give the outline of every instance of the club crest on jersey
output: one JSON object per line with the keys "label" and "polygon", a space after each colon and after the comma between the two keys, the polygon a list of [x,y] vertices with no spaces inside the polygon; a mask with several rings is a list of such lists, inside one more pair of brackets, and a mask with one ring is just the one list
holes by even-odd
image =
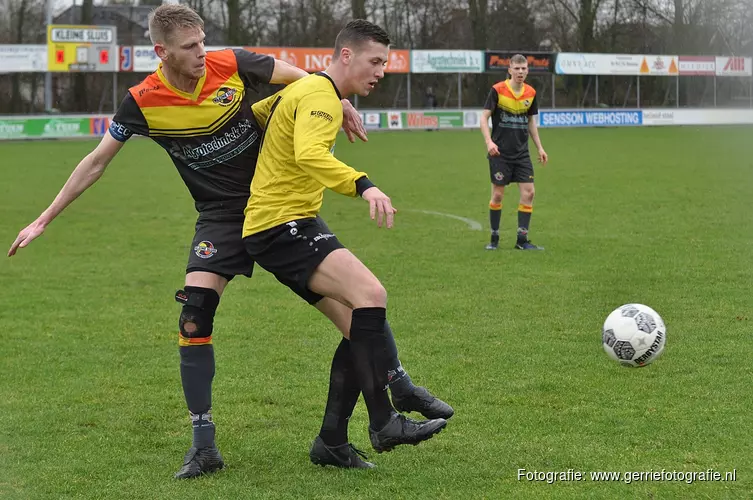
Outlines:
{"label": "club crest on jersey", "polygon": [[214,246],[212,242],[204,240],[200,242],[194,249],[195,254],[200,258],[204,259],[208,259],[217,253],[217,249]]}
{"label": "club crest on jersey", "polygon": [[527,107],[531,105],[531,101],[527,99],[525,100],[524,100],[523,104]]}
{"label": "club crest on jersey", "polygon": [[212,101],[213,103],[218,104],[222,106],[226,106],[230,105],[233,101],[236,93],[237,93],[237,89],[229,87],[221,87],[217,92],[216,97]]}

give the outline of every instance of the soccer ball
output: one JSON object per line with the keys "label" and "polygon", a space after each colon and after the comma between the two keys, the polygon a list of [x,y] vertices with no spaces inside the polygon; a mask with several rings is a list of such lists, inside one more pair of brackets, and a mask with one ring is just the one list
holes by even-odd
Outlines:
{"label": "soccer ball", "polygon": [[666,328],[664,322],[657,312],[645,305],[639,304],[626,304],[614,310],[607,318],[603,327],[603,348],[609,357],[627,367],[643,367],[655,361],[663,352],[666,341]]}

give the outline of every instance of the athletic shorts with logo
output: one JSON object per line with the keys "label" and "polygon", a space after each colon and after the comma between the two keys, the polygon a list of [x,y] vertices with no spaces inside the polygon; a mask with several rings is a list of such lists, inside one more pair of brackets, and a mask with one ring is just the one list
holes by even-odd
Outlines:
{"label": "athletic shorts with logo", "polygon": [[534,171],[532,162],[529,156],[513,160],[504,159],[500,156],[488,156],[489,162],[491,182],[496,185],[505,186],[511,183],[534,183]]}
{"label": "athletic shorts with logo", "polygon": [[273,274],[277,279],[310,304],[315,304],[324,297],[307,288],[309,279],[327,255],[336,250],[344,247],[319,216],[301,219],[282,224],[242,239],[251,258],[263,268]]}
{"label": "athletic shorts with logo", "polygon": [[245,249],[242,237],[244,214],[242,208],[209,210],[200,213],[196,223],[195,235],[190,250],[186,272],[201,271],[213,273],[224,277],[229,280],[238,275],[252,277],[254,262]]}

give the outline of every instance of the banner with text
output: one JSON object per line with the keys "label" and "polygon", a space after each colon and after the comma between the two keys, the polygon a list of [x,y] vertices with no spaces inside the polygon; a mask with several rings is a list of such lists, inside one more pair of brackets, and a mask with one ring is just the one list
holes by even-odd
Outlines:
{"label": "banner with text", "polygon": [[679,56],[679,72],[681,76],[712,76],[716,74],[716,62],[714,56]]}
{"label": "banner with text", "polygon": [[556,59],[555,70],[557,74],[576,75],[636,75],[640,74],[640,69],[643,59],[641,55],[613,54],[558,53]]}
{"label": "banner with text", "polygon": [[639,74],[643,76],[676,76],[679,74],[678,61],[678,56],[654,55],[644,55],[639,70]]}
{"label": "banner with text", "polygon": [[436,111],[428,110],[424,111],[418,110],[416,111],[389,111],[384,114],[384,119],[380,122],[382,128],[393,129],[429,129],[452,128],[464,128],[464,114],[462,110],[452,111]]}
{"label": "banner with text", "polygon": [[679,74],[678,61],[678,56],[670,55],[603,54],[568,53],[559,53],[556,60],[555,68],[556,74],[586,75],[669,76],[675,76]]}
{"label": "banner with text", "polygon": [[86,117],[18,118],[0,119],[0,139],[60,138],[85,137],[104,134],[109,124],[109,118],[104,116],[92,117]]}
{"label": "banner with text", "polygon": [[486,51],[485,56],[485,67],[487,72],[507,71],[510,65],[510,58],[514,55],[519,53],[527,58],[529,73],[533,74],[542,73],[551,73],[554,67],[555,54],[551,53],[535,52],[526,52],[496,51]]}
{"label": "banner with text", "polygon": [[414,50],[410,52],[411,56],[411,72],[416,73],[480,73],[484,72],[484,53],[480,51],[450,50]]}
{"label": "banner with text", "polygon": [[639,126],[643,125],[642,110],[572,110],[568,111],[542,110],[539,114],[539,126],[543,128],[552,127],[592,127],[607,126],[611,127],[624,126]]}
{"label": "banner with text", "polygon": [[643,125],[648,126],[693,125],[746,125],[753,124],[753,109],[716,109],[687,108],[683,109],[669,109],[643,110]]}
{"label": "banner with text", "polygon": [[715,57],[715,68],[717,76],[736,76],[740,77],[751,76],[753,75],[753,59],[746,57]]}
{"label": "banner with text", "polygon": [[46,72],[48,54],[46,45],[0,45],[0,73],[27,72]]}
{"label": "banner with text", "polygon": [[[247,50],[262,54],[265,54],[287,62],[292,65],[310,72],[321,71],[325,69],[331,64],[333,53],[333,48],[307,48],[285,47],[243,47]],[[410,70],[410,55],[408,50],[391,50],[388,58],[388,62],[385,72],[392,73],[408,73]]]}

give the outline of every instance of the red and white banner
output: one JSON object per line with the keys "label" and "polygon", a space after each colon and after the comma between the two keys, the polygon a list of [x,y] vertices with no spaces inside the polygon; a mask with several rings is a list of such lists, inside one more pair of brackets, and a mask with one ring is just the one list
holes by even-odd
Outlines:
{"label": "red and white banner", "polygon": [[716,74],[716,58],[713,56],[680,56],[679,61],[679,72],[681,76],[705,75],[712,76]]}
{"label": "red and white banner", "polygon": [[734,56],[730,57],[724,56],[726,57],[716,57],[716,76],[753,76],[753,62],[752,58]]}

